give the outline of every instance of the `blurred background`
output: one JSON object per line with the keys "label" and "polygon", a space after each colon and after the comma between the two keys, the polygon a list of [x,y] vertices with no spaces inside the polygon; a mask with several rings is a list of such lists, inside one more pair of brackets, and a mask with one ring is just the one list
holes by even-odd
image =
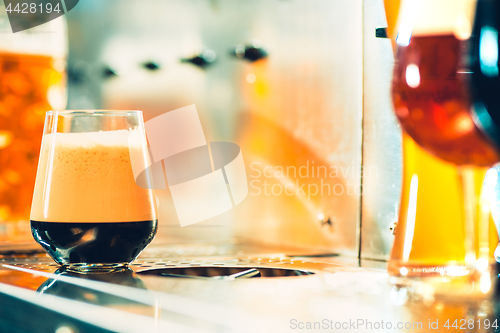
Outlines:
{"label": "blurred background", "polygon": [[[0,6],[0,264],[4,262],[0,282],[27,286],[34,291],[66,297],[64,284],[53,283],[65,275],[32,239],[28,218],[45,111],[51,109],[143,110],[145,121],[181,107],[196,105],[207,142],[233,142],[241,148],[250,193],[232,210],[202,222],[181,228],[169,189],[156,190],[160,225],[155,239],[122,277],[102,274],[95,280],[127,285],[169,295],[140,313],[164,319],[180,309],[180,321],[193,325],[191,318],[224,316],[219,323],[237,320],[237,327],[261,332],[227,309],[269,315],[263,322],[284,325],[295,313],[299,319],[348,318],[383,319],[449,323],[455,318],[480,323],[498,317],[498,229],[500,218],[500,168],[487,170],[499,161],[500,121],[492,118],[500,108],[485,110],[479,118],[474,109],[478,98],[468,98],[474,87],[495,102],[498,98],[498,38],[500,11],[497,1],[483,0],[477,2],[495,7],[498,16],[493,20],[488,6],[478,21],[486,27],[486,41],[474,44],[471,35],[476,0],[84,0],[63,17],[16,35],[28,45],[29,52],[8,41],[12,34]],[[467,79],[485,71],[471,66],[474,62],[487,69],[496,82],[469,86]],[[110,316],[101,307],[96,310],[107,324],[112,317],[122,326],[134,322],[134,318]],[[17,237],[30,241],[34,252],[11,248]],[[176,301],[176,294],[207,302],[202,307]],[[158,316],[158,304],[175,304],[174,308]],[[109,300],[89,294],[84,297],[98,305]],[[247,282],[217,284],[214,280],[239,278]],[[50,280],[32,273],[37,270],[56,273]],[[82,312],[79,304],[74,308],[61,306],[73,316]],[[82,298],[80,289],[67,297]],[[47,299],[36,295],[35,305]],[[128,290],[116,294],[141,295]],[[227,305],[223,312],[212,306]],[[14,305],[4,309],[18,311]]]}
{"label": "blurred background", "polygon": [[196,104],[207,140],[235,142],[242,148],[249,184],[249,195],[238,207],[222,215],[190,227],[180,228],[168,190],[158,190],[160,211],[159,235],[170,242],[193,241],[239,241],[319,253],[334,253],[373,259],[387,259],[393,239],[389,227],[397,218],[399,194],[401,184],[400,133],[391,109],[389,86],[393,60],[390,40],[375,37],[376,28],[386,26],[383,0],[274,0],[270,1],[190,0],[151,0],[146,3],[132,0],[86,0],[66,15],[69,36],[68,79],[68,109],[138,109],[144,112],[145,120],[186,105]]}
{"label": "blurred background", "polygon": [[28,220],[45,110],[56,109],[65,109],[122,109],[142,110],[146,121],[171,110],[195,104],[208,142],[223,141],[236,143],[241,147],[249,188],[247,198],[232,210],[204,222],[181,228],[169,190],[156,190],[160,214],[157,244],[249,244],[288,253],[338,255],[353,259],[387,260],[392,246],[401,190],[401,132],[391,109],[390,86],[394,60],[390,39],[377,37],[387,24],[383,0],[262,0],[249,2],[242,0],[151,0],[146,3],[135,0],[83,0],[64,16],[29,30],[12,34],[4,7],[0,13],[1,48],[0,130],[0,222],[0,237],[3,244],[20,239],[32,242]]}

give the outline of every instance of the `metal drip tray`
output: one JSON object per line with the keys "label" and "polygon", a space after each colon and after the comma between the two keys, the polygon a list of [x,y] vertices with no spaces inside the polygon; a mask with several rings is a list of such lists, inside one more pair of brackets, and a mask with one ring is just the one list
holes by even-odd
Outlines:
{"label": "metal drip tray", "polygon": [[140,275],[153,275],[177,278],[194,278],[211,279],[230,280],[246,278],[261,278],[297,276],[311,275],[316,274],[310,271],[294,269],[280,268],[254,267],[231,267],[209,266],[203,267],[190,267],[168,268],[160,268],[144,270],[137,273]]}
{"label": "metal drip tray", "polygon": [[140,259],[135,261],[131,267],[139,276],[158,276],[176,278],[194,278],[214,280],[230,280],[248,278],[260,278],[293,277],[308,276],[318,274],[332,266],[327,264],[300,260],[292,258],[274,257],[251,257],[249,258],[206,258],[175,260],[164,260],[160,259],[148,260]]}

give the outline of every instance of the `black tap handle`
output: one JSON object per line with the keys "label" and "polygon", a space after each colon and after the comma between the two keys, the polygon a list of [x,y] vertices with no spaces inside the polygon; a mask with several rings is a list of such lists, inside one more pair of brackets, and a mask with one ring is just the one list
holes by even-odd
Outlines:
{"label": "black tap handle", "polygon": [[190,63],[195,65],[201,68],[205,68],[214,63],[216,59],[216,54],[213,50],[207,49],[204,50],[204,51],[192,57],[188,58],[183,58],[182,57],[181,62],[186,63]]}
{"label": "black tap handle", "polygon": [[230,53],[234,56],[241,59],[245,59],[251,62],[254,62],[263,58],[268,57],[268,52],[261,47],[259,43],[254,42],[254,43],[247,45],[240,44],[235,47]]}

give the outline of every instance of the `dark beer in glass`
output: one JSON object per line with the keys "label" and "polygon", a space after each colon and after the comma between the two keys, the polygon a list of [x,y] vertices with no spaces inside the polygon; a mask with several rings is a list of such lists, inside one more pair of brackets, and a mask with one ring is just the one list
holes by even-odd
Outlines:
{"label": "dark beer in glass", "polygon": [[132,166],[132,162],[146,165],[148,156],[141,111],[51,111],[47,113],[31,211],[31,227],[34,238],[57,263],[70,266],[73,270],[84,270],[109,269],[125,266],[136,258],[139,254],[152,240],[156,232],[157,224],[155,200],[151,189],[139,187],[136,183]]}

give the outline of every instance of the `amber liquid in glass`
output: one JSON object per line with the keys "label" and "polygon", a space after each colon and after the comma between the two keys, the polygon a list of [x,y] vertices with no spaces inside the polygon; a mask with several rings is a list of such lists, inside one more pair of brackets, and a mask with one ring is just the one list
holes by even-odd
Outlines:
{"label": "amber liquid in glass", "polygon": [[395,32],[398,16],[400,5],[400,0],[384,0],[384,7],[386,15],[387,23],[387,32],[388,36],[391,40],[392,45],[394,50],[395,48]]}
{"label": "amber liquid in glass", "polygon": [[[403,160],[404,170],[400,212],[388,269],[391,275],[400,275],[400,268],[405,267],[408,271],[408,276],[428,276],[462,274],[466,274],[465,257],[467,253],[463,194],[461,181],[457,167],[431,155],[419,146],[408,134],[403,134]],[[491,257],[499,241],[493,221],[489,217],[489,251]],[[480,190],[487,168],[482,167],[473,168],[475,185],[475,189]],[[470,249],[476,256],[479,252],[479,234],[473,234],[475,247]],[[412,194],[412,182],[415,178],[413,185],[414,189]],[[450,266],[455,266],[451,272]],[[480,214],[479,208],[475,213]]]}
{"label": "amber liquid in glass", "polygon": [[[485,238],[493,239],[487,245],[491,258],[495,245],[496,231],[489,216],[482,216],[479,198],[486,170],[499,160],[499,156],[494,147],[475,126],[468,111],[470,103],[463,76],[468,72],[461,69],[460,55],[463,44],[454,35],[413,36],[408,46],[399,48],[393,80],[392,92],[396,114],[404,130],[403,140],[404,168],[402,196],[399,219],[389,269],[392,275],[424,276],[441,275],[468,275],[470,258],[476,258],[486,250],[479,248],[479,244],[485,244]],[[463,189],[464,179],[461,175],[465,168],[469,174],[471,196],[466,197]],[[405,272],[399,271],[404,266]]]}
{"label": "amber liquid in glass", "polygon": [[[61,62],[49,56],[0,53],[0,222],[12,222],[24,220],[29,221],[31,204],[44,124],[45,112],[52,108],[48,98],[65,99],[65,89],[64,68],[59,68]],[[10,240],[17,237],[31,239],[29,228],[26,224],[26,235],[7,235]]]}

